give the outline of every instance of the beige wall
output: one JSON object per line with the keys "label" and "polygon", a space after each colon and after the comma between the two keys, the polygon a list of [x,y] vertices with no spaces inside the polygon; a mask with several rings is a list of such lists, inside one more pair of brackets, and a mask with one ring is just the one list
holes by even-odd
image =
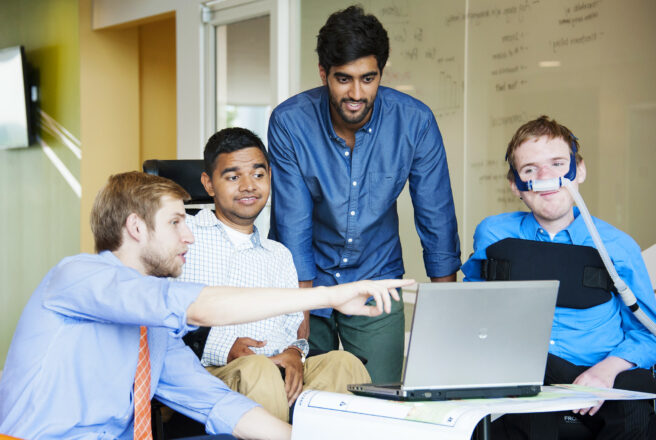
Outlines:
{"label": "beige wall", "polygon": [[84,155],[81,162],[81,184],[83,188],[80,213],[81,235],[81,250],[87,252],[93,252],[93,242],[89,226],[89,215],[95,195],[110,174],[138,168],[140,156],[139,139],[139,72],[138,29],[134,28],[96,31],[91,31],[91,0],[79,0],[80,32],[80,51],[81,141],[84,146]]}
{"label": "beige wall", "polygon": [[176,39],[175,17],[172,12],[167,17],[151,23],[138,26],[139,44],[140,88],[140,110],[141,130],[140,139],[141,147],[140,162],[149,159],[176,159],[176,138],[177,134],[176,113]]}
{"label": "beige wall", "polygon": [[203,57],[204,43],[204,26],[201,21],[202,0],[92,0],[93,5],[92,16],[92,28],[97,30],[118,27],[129,27],[149,21],[155,21],[160,17],[175,12],[176,47],[181,49],[176,52],[176,83],[177,157],[183,159],[197,159],[201,157],[205,140],[208,136],[203,112],[206,96],[201,79],[206,66]]}

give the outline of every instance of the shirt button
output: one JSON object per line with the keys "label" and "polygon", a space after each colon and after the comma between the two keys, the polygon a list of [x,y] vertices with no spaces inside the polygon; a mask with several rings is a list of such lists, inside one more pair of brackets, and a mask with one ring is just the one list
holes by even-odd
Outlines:
{"label": "shirt button", "polygon": [[539,232],[543,234],[544,232],[544,230],[543,229],[539,229]]}
{"label": "shirt button", "polygon": [[357,181],[353,181],[352,184],[354,187],[357,186]]}
{"label": "shirt button", "polygon": [[370,129],[369,127],[368,132],[371,133],[372,131],[371,127]]}
{"label": "shirt button", "polygon": [[347,242],[348,241],[350,243],[354,240],[352,238],[348,238]]}
{"label": "shirt button", "polygon": [[351,211],[350,214],[352,216],[356,215],[355,214],[355,211]]}
{"label": "shirt button", "polygon": [[343,262],[346,263],[348,262],[348,258],[343,258]]}
{"label": "shirt button", "polygon": [[555,345],[555,341],[554,340],[550,340],[550,344],[553,345]]}
{"label": "shirt button", "polygon": [[339,272],[335,274],[336,278],[339,278],[341,276]]}
{"label": "shirt button", "polygon": [[350,153],[349,151],[345,151],[344,155],[345,153],[345,157],[346,155],[347,157],[351,154]]}

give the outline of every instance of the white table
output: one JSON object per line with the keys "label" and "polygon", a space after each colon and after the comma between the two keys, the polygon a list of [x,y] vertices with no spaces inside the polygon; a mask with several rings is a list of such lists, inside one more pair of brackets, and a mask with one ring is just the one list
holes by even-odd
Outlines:
{"label": "white table", "polygon": [[292,440],[320,439],[364,439],[397,440],[401,438],[422,439],[469,440],[476,426],[482,419],[491,414],[526,413],[570,410],[594,406],[600,400],[654,399],[656,395],[619,390],[592,389],[574,386],[553,387],[547,386],[538,396],[518,398],[471,399],[434,402],[398,402],[358,396],[317,391],[305,391],[298,399],[294,414]]}

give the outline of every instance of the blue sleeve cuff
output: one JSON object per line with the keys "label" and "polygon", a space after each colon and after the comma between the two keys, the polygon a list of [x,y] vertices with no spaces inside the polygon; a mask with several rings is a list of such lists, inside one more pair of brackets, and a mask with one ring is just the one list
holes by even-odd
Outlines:
{"label": "blue sleeve cuff", "polygon": [[640,365],[640,360],[633,354],[629,351],[619,348],[610,352],[607,356],[613,356],[618,357],[636,365],[636,367],[641,368],[649,368],[652,366],[646,366]]}
{"label": "blue sleeve cuff", "polygon": [[426,272],[429,277],[441,277],[450,275],[455,273],[459,270],[461,263],[459,256],[449,253],[430,253],[424,252],[424,261]]}
{"label": "blue sleeve cuff", "polygon": [[653,358],[655,356],[646,356],[649,352],[649,350],[645,350],[645,347],[641,347],[638,345],[632,345],[631,347],[627,347],[621,344],[610,352],[608,356],[615,356],[634,364],[637,368],[650,369],[654,365]]}
{"label": "blue sleeve cuff", "polygon": [[237,423],[242,418],[244,414],[259,405],[242,395],[236,392],[226,393],[222,399],[216,403],[210,412],[205,427],[207,433],[214,434],[232,434]]}

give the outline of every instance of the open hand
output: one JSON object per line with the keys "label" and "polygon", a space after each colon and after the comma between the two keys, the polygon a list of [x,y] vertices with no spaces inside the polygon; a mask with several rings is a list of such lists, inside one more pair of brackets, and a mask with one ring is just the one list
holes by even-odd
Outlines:
{"label": "open hand", "polygon": [[[384,312],[389,314],[391,310],[391,301],[390,297],[397,301],[400,299],[396,288],[410,285],[416,282],[410,279],[406,280],[392,279],[387,280],[365,281],[361,281],[334,286],[330,287],[332,295],[332,307],[345,314],[369,316],[378,316]],[[370,306],[365,304],[370,297],[373,297],[375,304]]]}
{"label": "open hand", "polygon": [[[614,356],[610,356],[589,368],[578,376],[573,382],[574,384],[592,387],[605,388],[612,388],[616,377],[620,372],[633,368],[633,364],[621,358]],[[598,412],[604,401],[600,401],[598,405],[588,408],[584,408],[572,411],[575,413],[582,415],[588,414],[592,416]]]}
{"label": "open hand", "polygon": [[269,358],[277,365],[285,369],[285,390],[287,395],[288,403],[290,407],[298,397],[302,391],[303,387],[303,364],[301,360],[301,355],[299,351],[293,348],[289,348],[279,354]]}
{"label": "open hand", "polygon": [[242,337],[236,339],[231,348],[227,358],[228,363],[235,359],[241,357],[255,354],[251,349],[251,347],[263,347],[266,345],[266,341],[260,341],[250,338],[246,337]]}

